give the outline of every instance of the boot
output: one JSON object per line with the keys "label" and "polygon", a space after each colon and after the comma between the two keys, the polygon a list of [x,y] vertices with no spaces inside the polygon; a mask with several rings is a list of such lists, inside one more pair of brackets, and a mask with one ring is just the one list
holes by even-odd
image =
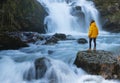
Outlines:
{"label": "boot", "polygon": [[87,51],[91,51],[90,47]]}
{"label": "boot", "polygon": [[93,51],[96,51],[96,48],[94,46]]}

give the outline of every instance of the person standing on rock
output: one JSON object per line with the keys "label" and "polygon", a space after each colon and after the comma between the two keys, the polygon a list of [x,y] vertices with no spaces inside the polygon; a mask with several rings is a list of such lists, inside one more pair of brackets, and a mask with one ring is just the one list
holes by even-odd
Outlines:
{"label": "person standing on rock", "polygon": [[92,20],[90,24],[88,35],[89,39],[89,47],[88,51],[91,51],[91,46],[92,40],[94,42],[94,46],[93,50],[96,50],[96,39],[98,35],[98,28],[94,20]]}

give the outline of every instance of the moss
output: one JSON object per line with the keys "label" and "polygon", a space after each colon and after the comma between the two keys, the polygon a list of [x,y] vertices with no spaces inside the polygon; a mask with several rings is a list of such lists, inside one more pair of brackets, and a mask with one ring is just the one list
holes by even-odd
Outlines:
{"label": "moss", "polygon": [[[36,0],[3,0],[5,1],[1,1],[0,6],[0,20],[1,18],[0,23],[0,32],[10,31],[23,30],[27,30],[23,28],[27,28],[29,30],[30,27],[31,29],[31,22],[33,19],[34,17],[36,23],[34,23],[33,22],[32,27],[35,27],[39,25],[40,26],[43,27],[42,25],[43,25],[44,14],[45,14],[43,9],[40,5]],[[28,27],[25,26],[28,25]],[[35,24],[39,24],[37,25]]]}
{"label": "moss", "polygon": [[95,3],[98,10],[100,11],[103,24],[103,30],[106,30],[112,32],[120,32],[120,26],[119,28],[120,22],[119,18],[120,20],[120,3],[119,5],[120,1],[120,0],[94,0]]}
{"label": "moss", "polygon": [[119,5],[120,1],[118,0],[94,0],[94,1],[96,5],[96,6],[100,12],[102,14],[100,15],[104,15],[102,16],[109,19],[112,21],[116,21],[117,19],[117,22],[120,17],[120,3]]}

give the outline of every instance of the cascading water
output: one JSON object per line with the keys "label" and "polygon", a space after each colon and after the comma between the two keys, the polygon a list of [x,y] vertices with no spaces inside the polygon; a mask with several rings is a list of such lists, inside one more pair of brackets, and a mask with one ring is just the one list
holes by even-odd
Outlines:
{"label": "cascading water", "polygon": [[44,23],[47,27],[46,31],[48,32],[46,33],[65,33],[65,34],[77,32],[80,33],[80,32],[83,33],[88,31],[88,29],[91,19],[94,19],[96,22],[98,27],[100,28],[101,26],[100,27],[99,17],[99,13],[95,7],[93,2],[92,1],[82,0],[38,0],[45,8],[48,13],[48,16],[46,16]]}
{"label": "cascading water", "polygon": [[[120,81],[110,80],[105,80],[103,77],[95,75],[88,75],[85,71],[80,68],[78,68],[74,65],[73,65],[76,55],[76,53],[80,50],[84,50],[88,47],[87,44],[82,45],[75,42],[77,41],[74,40],[64,40],[66,41],[61,41],[57,44],[53,45],[40,45],[30,44],[30,47],[22,48],[18,50],[8,50],[0,51],[0,83],[120,83]],[[108,36],[100,36],[106,41],[102,41],[101,38],[98,38],[98,45],[99,49],[103,49],[103,48],[108,50],[109,47],[109,50],[116,48],[115,50],[120,47],[119,40],[118,41],[119,36],[113,35],[111,40]],[[42,67],[40,63],[40,69],[44,69],[37,72],[36,71],[36,67],[34,63],[36,60],[37,59],[41,57],[46,57],[46,59],[44,63],[42,61]],[[37,78],[36,80],[36,74],[41,76],[41,78]],[[53,51],[53,53],[49,54],[48,51]],[[45,65],[48,67],[44,68],[44,66]],[[112,42],[112,43],[110,46],[109,44]],[[112,40],[114,40],[116,40],[113,42]]]}

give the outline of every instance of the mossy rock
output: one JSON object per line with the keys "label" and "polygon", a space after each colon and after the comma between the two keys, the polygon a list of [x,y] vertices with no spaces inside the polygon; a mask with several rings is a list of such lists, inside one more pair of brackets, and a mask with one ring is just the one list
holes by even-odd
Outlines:
{"label": "mossy rock", "polygon": [[[119,74],[118,72],[120,67],[117,62],[117,58],[110,52],[101,50],[96,50],[98,51],[79,51],[77,54],[76,60],[75,60],[74,64],[78,66],[77,67],[83,68],[87,73],[95,75],[102,75],[104,78],[109,79],[118,78],[119,80]],[[113,77],[116,75],[118,77]]]}
{"label": "mossy rock", "polygon": [[13,37],[6,34],[0,34],[0,50],[14,49],[18,49],[22,47],[27,47],[28,45],[21,40],[21,39],[17,37]]}

